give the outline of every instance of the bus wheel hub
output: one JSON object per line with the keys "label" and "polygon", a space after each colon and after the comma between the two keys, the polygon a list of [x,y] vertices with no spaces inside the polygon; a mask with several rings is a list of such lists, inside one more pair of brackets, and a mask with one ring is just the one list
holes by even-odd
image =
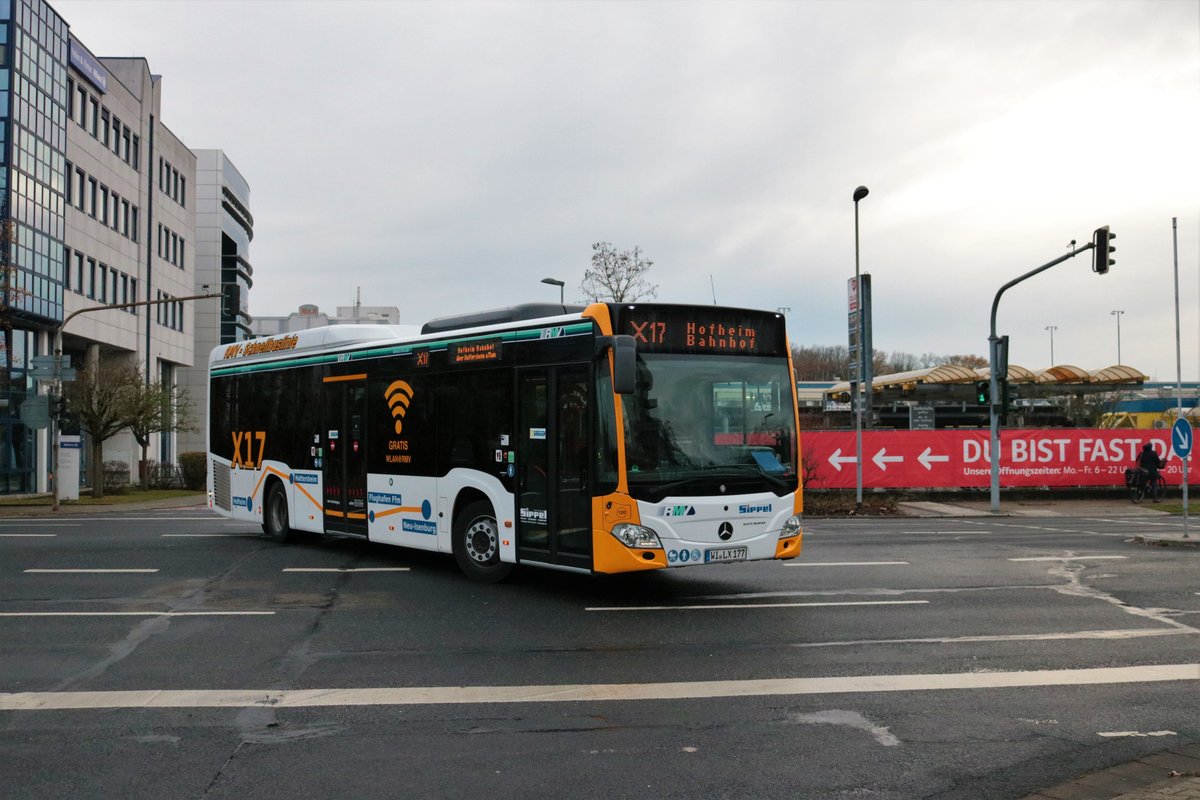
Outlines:
{"label": "bus wheel hub", "polygon": [[495,531],[488,522],[479,522],[472,526],[468,533],[466,545],[468,552],[475,561],[485,563],[493,559],[496,554],[497,546],[497,539]]}

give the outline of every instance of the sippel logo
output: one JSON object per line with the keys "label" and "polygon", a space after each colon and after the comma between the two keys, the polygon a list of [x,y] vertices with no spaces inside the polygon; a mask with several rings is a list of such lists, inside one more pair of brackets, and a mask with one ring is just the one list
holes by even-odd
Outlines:
{"label": "sippel logo", "polygon": [[759,505],[741,504],[738,508],[739,514],[770,513],[773,507],[769,504]]}

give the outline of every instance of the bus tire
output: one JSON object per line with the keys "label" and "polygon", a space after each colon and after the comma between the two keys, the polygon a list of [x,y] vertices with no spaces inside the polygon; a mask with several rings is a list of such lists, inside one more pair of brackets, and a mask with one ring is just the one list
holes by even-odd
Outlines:
{"label": "bus tire", "polygon": [[283,543],[287,542],[291,536],[291,532],[286,491],[280,482],[276,481],[271,483],[267,493],[264,509],[263,528],[265,534],[276,542]]}
{"label": "bus tire", "polygon": [[493,583],[501,581],[511,573],[513,565],[500,561],[500,532],[493,510],[487,502],[477,501],[467,505],[455,519],[453,531],[453,552],[459,567],[466,576],[478,582]]}

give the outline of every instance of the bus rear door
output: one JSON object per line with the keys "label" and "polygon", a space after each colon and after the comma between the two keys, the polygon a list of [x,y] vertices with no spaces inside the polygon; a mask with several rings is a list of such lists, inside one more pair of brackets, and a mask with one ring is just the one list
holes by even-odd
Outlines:
{"label": "bus rear door", "polygon": [[366,419],[366,374],[325,376],[323,390],[324,450],[323,478],[324,492],[324,527],[327,532],[338,532],[365,536],[367,532],[366,502],[367,492],[365,423]]}

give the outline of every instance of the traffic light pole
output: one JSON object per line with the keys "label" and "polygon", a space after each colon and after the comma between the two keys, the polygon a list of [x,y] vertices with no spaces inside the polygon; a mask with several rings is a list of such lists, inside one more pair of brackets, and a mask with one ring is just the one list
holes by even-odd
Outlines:
{"label": "traffic light pole", "polygon": [[[990,321],[989,354],[990,389],[989,394],[990,429],[989,457],[990,463],[990,509],[994,514],[1000,509],[999,493],[1000,437],[1000,412],[1003,399],[1000,393],[1000,380],[998,374],[1001,361],[1001,338],[997,335],[996,322],[999,302],[1003,293],[1012,287],[1050,268],[1082,253],[1095,248],[1095,243],[1088,243],[1082,247],[1047,263],[1003,285],[996,294],[992,304]],[[1007,357],[1003,359],[1007,368]],[[1003,377],[1007,382],[1007,374]]]}
{"label": "traffic light pole", "polygon": [[[62,334],[67,323],[80,314],[99,311],[146,306],[182,301],[188,301],[222,297],[221,293],[207,293],[182,297],[169,297],[153,300],[137,301],[88,307],[76,310],[66,317],[55,330],[54,347],[54,355],[57,360],[62,357]],[[59,485],[59,451],[60,425],[56,415],[51,417],[51,461],[54,478],[53,482],[52,511],[57,512],[60,508]],[[61,381],[55,381],[57,394],[62,395]]]}

